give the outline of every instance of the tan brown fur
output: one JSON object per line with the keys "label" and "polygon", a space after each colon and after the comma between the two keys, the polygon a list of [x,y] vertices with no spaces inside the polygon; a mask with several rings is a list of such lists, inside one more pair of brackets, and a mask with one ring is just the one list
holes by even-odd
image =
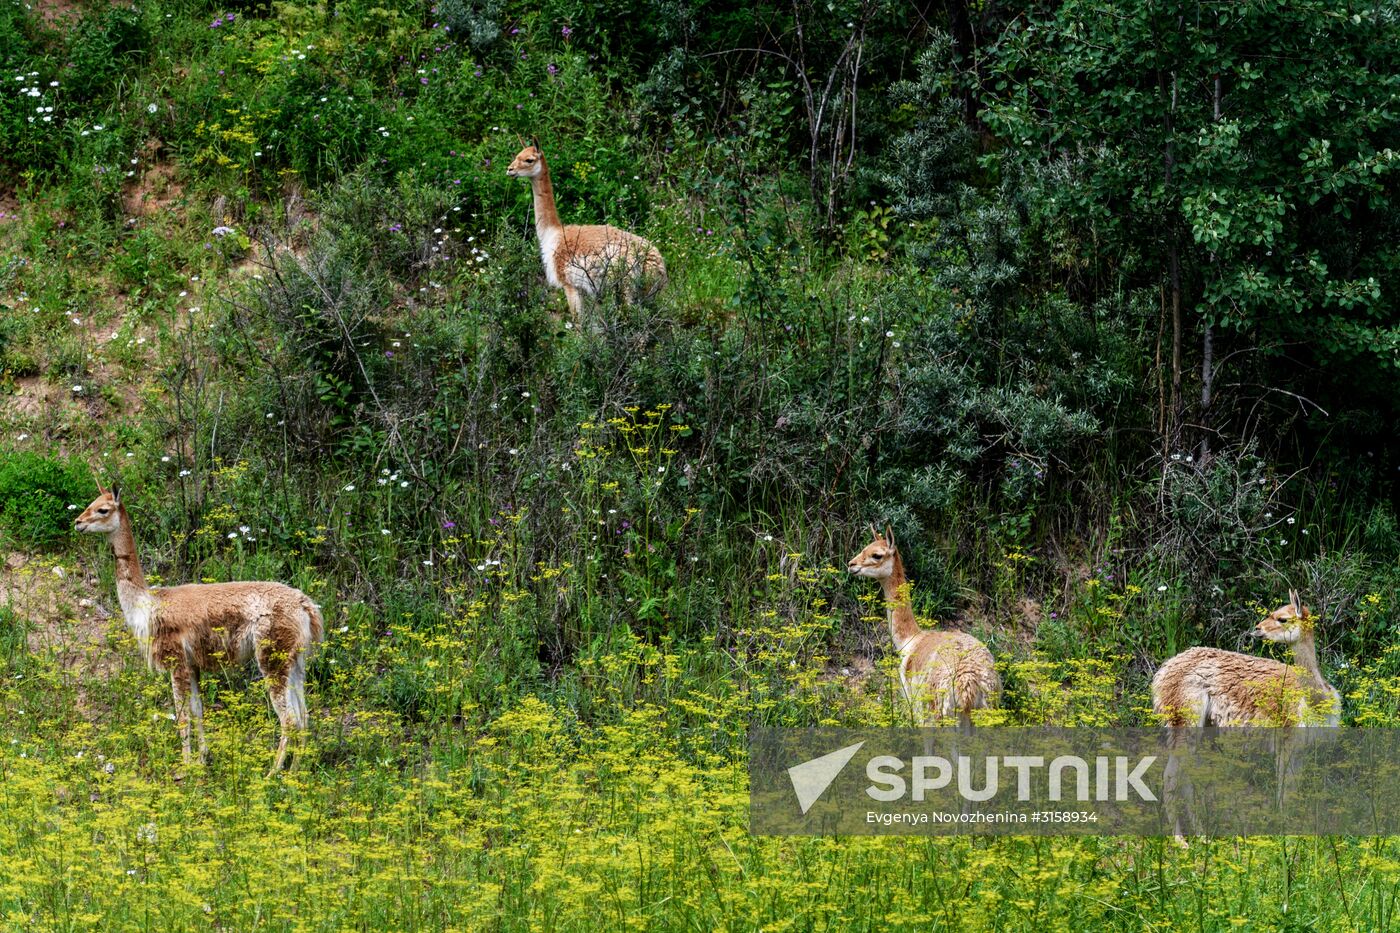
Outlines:
{"label": "tan brown fur", "polygon": [[283,768],[291,734],[308,726],[304,695],[305,662],[309,649],[323,637],[323,622],[318,606],[296,588],[273,582],[237,582],[148,588],[140,563],[129,517],[115,489],[105,491],[74,521],[78,531],[106,535],[115,555],[118,596],[126,621],[141,647],[149,665],[170,674],[185,762],[190,760],[190,719],[194,720],[201,760],[207,757],[199,682],[201,673],[254,660],[262,673],[282,730],[273,771]]}
{"label": "tan brown fur", "polygon": [[1291,665],[1261,657],[1206,647],[1191,648],[1166,661],[1153,678],[1153,709],[1168,726],[1263,726],[1336,725],[1340,718],[1340,695],[1322,676],[1316,658],[1313,617],[1293,593],[1288,604],[1273,611],[1251,631],[1255,637],[1291,645],[1295,661]]}
{"label": "tan brown fur", "polygon": [[913,612],[902,558],[888,528],[884,536],[872,527],[873,541],[847,563],[849,572],[881,581],[892,640],[901,657],[899,669],[902,687],[917,725],[938,725],[955,717],[964,728],[971,725],[971,711],[994,707],[1002,688],[993,657],[981,640],[963,632],[930,630],[920,626]]}
{"label": "tan brown fur", "polygon": [[551,286],[564,289],[571,312],[576,316],[580,315],[584,297],[595,298],[620,285],[625,301],[651,298],[666,285],[667,277],[664,260],[658,250],[648,241],[627,231],[607,225],[563,225],[558,215],[549,171],[543,152],[533,143],[517,155],[507,170],[508,176],[526,178],[531,182],[537,233],[547,280]]}
{"label": "tan brown fur", "polygon": [[1154,712],[1169,729],[1171,752],[1164,770],[1163,797],[1176,841],[1185,846],[1187,826],[1194,826],[1194,793],[1189,780],[1183,777],[1180,750],[1200,740],[1189,729],[1207,727],[1273,727],[1277,805],[1283,806],[1286,785],[1296,750],[1316,730],[1305,727],[1334,726],[1340,723],[1341,703],[1339,692],[1324,680],[1318,665],[1314,639],[1315,620],[1293,591],[1289,603],[1271,612],[1250,632],[1252,636],[1292,646],[1293,664],[1236,652],[1204,647],[1189,648],[1165,662],[1154,676],[1152,687]]}

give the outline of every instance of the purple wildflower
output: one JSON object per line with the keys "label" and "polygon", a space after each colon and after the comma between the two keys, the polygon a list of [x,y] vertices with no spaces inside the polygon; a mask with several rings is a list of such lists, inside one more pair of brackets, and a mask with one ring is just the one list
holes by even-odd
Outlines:
{"label": "purple wildflower", "polygon": [[549,75],[553,76],[557,74],[559,70],[557,66],[553,63],[550,63],[547,67],[547,71]]}
{"label": "purple wildflower", "polygon": [[572,28],[566,25],[561,28],[561,35],[567,38],[572,34]]}

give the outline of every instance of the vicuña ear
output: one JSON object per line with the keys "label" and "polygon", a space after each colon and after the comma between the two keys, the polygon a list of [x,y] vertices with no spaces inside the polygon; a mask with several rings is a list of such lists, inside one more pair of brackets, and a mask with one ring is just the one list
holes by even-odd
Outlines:
{"label": "vicu\u00f1a ear", "polygon": [[531,136],[531,144],[534,149],[538,152],[542,151],[538,143],[537,137]]}
{"label": "vicu\u00f1a ear", "polygon": [[119,505],[121,504],[120,489],[118,484],[114,483],[109,491],[115,503]]}
{"label": "vicu\u00f1a ear", "polygon": [[887,522],[885,536],[888,543],[893,547],[895,542],[892,530],[892,525]]}
{"label": "vicu\u00f1a ear", "polygon": [[871,522],[867,524],[872,537],[879,537],[879,533],[874,524]]}
{"label": "vicu\u00f1a ear", "polygon": [[1289,594],[1290,600],[1290,604],[1296,611],[1300,610],[1300,602],[1298,593],[1295,589],[1290,589]]}

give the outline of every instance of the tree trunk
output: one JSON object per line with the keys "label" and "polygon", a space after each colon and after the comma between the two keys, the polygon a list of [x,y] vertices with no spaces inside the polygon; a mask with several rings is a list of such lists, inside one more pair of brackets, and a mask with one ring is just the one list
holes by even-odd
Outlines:
{"label": "tree trunk", "polygon": [[[1213,373],[1213,331],[1211,322],[1207,320],[1203,325],[1202,348],[1200,415],[1202,438],[1199,453],[1199,468],[1204,469],[1211,456],[1211,433],[1212,429],[1210,413],[1212,401]],[[1221,118],[1222,81],[1220,76],[1216,74],[1213,84],[1213,119],[1217,124]],[[1215,257],[1212,253],[1211,262],[1215,265]]]}
{"label": "tree trunk", "polygon": [[1172,320],[1172,368],[1170,413],[1167,433],[1171,446],[1176,446],[1181,422],[1182,408],[1182,329],[1181,306],[1181,284],[1178,248],[1174,237],[1169,250],[1169,276],[1171,292]]}
{"label": "tree trunk", "polygon": [[1158,73],[1159,88],[1164,97],[1170,96],[1165,122],[1164,171],[1164,190],[1167,198],[1168,232],[1168,276],[1171,293],[1172,333],[1172,372],[1169,422],[1164,432],[1164,447],[1170,448],[1178,445],[1180,427],[1182,419],[1182,323],[1181,314],[1182,292],[1179,247],[1179,230],[1170,211],[1171,192],[1173,188],[1175,163],[1173,139],[1174,125],[1174,113],[1177,101],[1177,78],[1175,74]]}
{"label": "tree trunk", "polygon": [[1213,361],[1213,337],[1211,324],[1207,322],[1203,326],[1202,357],[1201,417],[1202,437],[1199,455],[1199,466],[1203,469],[1211,454],[1211,429],[1209,416],[1212,399]]}

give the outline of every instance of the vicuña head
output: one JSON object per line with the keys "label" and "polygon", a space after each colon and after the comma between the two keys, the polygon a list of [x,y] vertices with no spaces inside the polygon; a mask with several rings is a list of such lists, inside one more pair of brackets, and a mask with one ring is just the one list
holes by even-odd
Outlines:
{"label": "vicu\u00f1a head", "polygon": [[659,251],[648,241],[627,231],[607,225],[564,225],[559,217],[547,161],[536,139],[520,151],[506,170],[507,176],[528,179],[531,185],[536,227],[546,279],[549,285],[564,290],[571,311],[576,317],[580,315],[584,297],[596,298],[617,287],[626,302],[649,298],[657,294],[667,283],[665,263]]}
{"label": "vicu\u00f1a head", "polygon": [[868,526],[873,540],[847,563],[849,573],[880,581],[893,645],[901,656],[899,669],[902,687],[917,725],[936,725],[955,716],[964,728],[971,726],[971,710],[992,707],[1000,693],[1001,685],[992,655],[979,639],[962,632],[922,629],[914,615],[902,560],[889,525],[883,535],[872,525]]}
{"label": "vicu\u00f1a head", "polygon": [[244,582],[147,587],[130,522],[119,488],[104,489],[98,483],[99,495],[75,520],[76,531],[106,536],[115,557],[118,598],[126,623],[139,643],[150,666],[169,672],[185,762],[191,760],[190,719],[195,720],[201,760],[207,756],[199,681],[202,671],[255,659],[280,722],[281,733],[273,770],[280,770],[285,763],[290,735],[308,727],[304,690],[306,654],[323,635],[323,621],[318,607],[303,592],[276,582]]}
{"label": "vicu\u00f1a head", "polygon": [[507,169],[507,176],[514,177],[535,178],[544,170],[543,152],[539,149],[537,141],[532,140],[531,144],[517,154]]}
{"label": "vicu\u00f1a head", "polygon": [[893,541],[892,531],[887,525],[887,535],[882,535],[872,523],[869,527],[873,541],[848,561],[848,571],[853,574],[876,579],[889,578],[893,573],[897,556],[897,550]]}
{"label": "vicu\u00f1a head", "polygon": [[1314,620],[1309,608],[1300,603],[1298,593],[1294,590],[1289,591],[1290,602],[1274,610],[1261,620],[1249,634],[1254,637],[1283,644],[1294,645],[1305,637],[1311,638],[1314,625]]}
{"label": "vicu\u00f1a head", "polygon": [[111,534],[119,530],[121,524],[119,490],[115,484],[110,490],[100,488],[100,494],[75,520],[75,527],[79,532],[98,534]]}

